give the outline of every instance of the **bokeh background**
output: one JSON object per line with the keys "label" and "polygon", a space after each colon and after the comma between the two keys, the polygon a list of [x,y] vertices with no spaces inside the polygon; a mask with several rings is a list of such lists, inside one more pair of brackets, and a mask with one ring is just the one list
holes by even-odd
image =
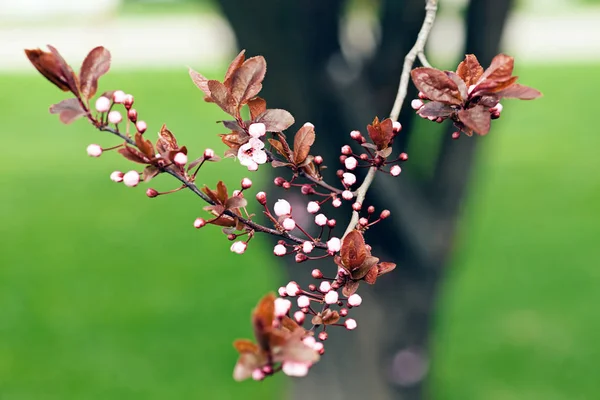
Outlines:
{"label": "bokeh background", "polygon": [[[92,47],[102,43],[113,52],[113,71],[101,80],[101,89],[122,89],[135,95],[137,108],[153,132],[164,122],[198,155],[205,147],[222,149],[218,141],[220,110],[206,103],[187,75],[188,64],[211,78],[221,78],[228,59],[237,51],[233,33],[216,5],[208,1],[167,1],[97,0],[93,2],[25,0],[0,2],[0,108],[3,157],[0,169],[0,399],[283,399],[287,380],[277,377],[262,383],[234,383],[231,376],[236,357],[231,341],[251,334],[248,317],[259,296],[285,282],[285,271],[272,260],[270,243],[260,238],[244,257],[231,254],[225,238],[192,228],[192,221],[203,213],[199,200],[184,192],[151,200],[145,197],[143,186],[132,190],[107,179],[114,169],[129,170],[130,165],[114,153],[91,160],[84,151],[88,143],[118,144],[81,121],[65,127],[46,109],[65,97],[28,66],[22,48],[54,44],[75,67]],[[592,399],[600,397],[597,363],[600,352],[600,318],[596,307],[600,302],[600,190],[596,94],[600,79],[600,5],[597,1],[521,1],[514,6],[501,47],[516,57],[519,81],[542,90],[544,97],[532,103],[506,102],[503,115],[480,147],[453,252],[437,302],[426,385],[429,399]],[[463,1],[452,1],[444,5],[429,48],[433,61],[451,66],[457,52],[442,38],[456,31]],[[206,168],[206,182],[213,186],[217,174],[234,188],[245,172],[231,160]],[[159,176],[153,186],[163,190],[174,187],[171,179]],[[268,175],[253,176],[256,190],[270,181]]]}

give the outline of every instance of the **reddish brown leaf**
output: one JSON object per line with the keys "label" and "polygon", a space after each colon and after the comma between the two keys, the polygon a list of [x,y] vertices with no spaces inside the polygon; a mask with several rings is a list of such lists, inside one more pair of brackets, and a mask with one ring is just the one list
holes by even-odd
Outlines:
{"label": "reddish brown leaf", "polygon": [[382,262],[377,265],[378,269],[378,275],[380,276],[386,273],[390,272],[396,268],[396,264],[395,263],[387,262]]}
{"label": "reddish brown leaf", "polygon": [[281,132],[285,130],[291,126],[295,121],[292,115],[288,111],[281,109],[267,109],[262,113],[255,118],[253,122],[257,123],[261,123],[265,124],[266,130],[268,132]]}
{"label": "reddish brown leaf", "polygon": [[156,143],[156,148],[159,153],[166,153],[172,151],[179,151],[180,149],[178,145],[175,136],[167,128],[164,123],[159,133],[157,142]]}
{"label": "reddish brown leaf", "polygon": [[[250,116],[251,120],[256,122],[255,119],[260,115],[266,111],[266,101],[260,97],[256,97],[248,101],[248,105],[250,113]],[[293,117],[292,119],[292,124],[293,122]]]}
{"label": "reddish brown leaf", "polygon": [[475,55],[471,54],[467,54],[464,60],[459,64],[456,72],[459,77],[464,81],[467,87],[476,83],[479,79],[483,73],[483,68],[480,64]]}
{"label": "reddish brown leaf", "polygon": [[59,64],[60,62],[54,54],[40,50],[42,49],[29,49],[24,52],[35,68],[46,78],[56,86],[63,91],[70,91],[69,83],[64,75],[63,76],[62,70]]}
{"label": "reddish brown leaf", "polygon": [[290,161],[290,155],[286,153],[281,142],[275,139],[273,139],[269,138],[268,140],[269,142],[277,152],[287,160]]}
{"label": "reddish brown leaf", "polygon": [[347,297],[348,297],[355,293],[357,290],[359,286],[359,282],[357,281],[347,281],[342,290],[342,294]]}
{"label": "reddish brown leaf", "polygon": [[152,143],[150,140],[144,138],[143,135],[138,132],[137,131],[134,137],[137,148],[148,158],[150,159],[154,158],[156,154]]}
{"label": "reddish brown leaf", "polygon": [[388,118],[380,122],[376,116],[372,124],[368,125],[367,129],[369,136],[375,145],[377,150],[381,150],[387,148],[394,136],[393,126],[393,122]]}
{"label": "reddish brown leaf", "polygon": [[245,60],[245,49],[243,49],[234,59],[230,64],[226,72],[224,79],[224,84],[229,90],[231,87],[231,79],[235,71],[240,68],[243,64]]}
{"label": "reddish brown leaf", "polygon": [[109,71],[111,60],[111,56],[109,51],[103,47],[99,46],[90,51],[84,60],[81,67],[79,80],[82,97],[87,100],[93,97],[97,91],[98,81],[100,77]]}
{"label": "reddish brown leaf", "polygon": [[471,94],[472,97],[477,95],[488,94],[492,94],[497,92],[508,88],[516,82],[518,78],[516,75],[504,81],[496,81],[491,79],[487,79],[483,81],[475,87]]}
{"label": "reddish brown leaf", "polygon": [[370,270],[379,262],[379,258],[369,255],[367,255],[364,262],[359,266],[351,271],[351,275],[353,279],[358,280],[363,279]]}
{"label": "reddish brown leaf", "polygon": [[193,82],[198,88],[204,92],[205,96],[209,99],[211,99],[211,92],[208,83],[209,80],[201,74],[191,68],[189,68],[189,74]]}
{"label": "reddish brown leaf", "polygon": [[55,57],[57,61],[63,75],[71,92],[77,96],[79,96],[79,86],[77,81],[77,77],[70,66],[66,62],[60,54],[57,49],[50,45],[46,45],[50,51]]}
{"label": "reddish brown leaf", "polygon": [[499,54],[493,58],[490,65],[484,72],[478,81],[481,82],[486,79],[498,81],[504,81],[510,79],[512,75],[514,64],[514,58],[503,54]]}
{"label": "reddish brown leaf", "polygon": [[146,164],[150,161],[149,160],[145,155],[136,149],[127,145],[117,151],[127,159],[134,162],[142,164]]}
{"label": "reddish brown leaf", "polygon": [[77,98],[69,98],[51,106],[49,110],[51,114],[59,114],[60,121],[66,124],[69,124],[86,114],[85,110],[82,107],[79,102]]}
{"label": "reddish brown leaf", "polygon": [[252,314],[252,320],[255,336],[260,347],[266,351],[269,347],[269,342],[267,332],[271,330],[274,317],[274,305],[275,297],[271,292],[261,299]]}
{"label": "reddish brown leaf", "polygon": [[230,209],[239,208],[247,206],[247,201],[244,197],[234,196],[226,200],[225,205],[226,209]]}
{"label": "reddish brown leaf", "polygon": [[321,317],[324,325],[328,325],[337,323],[339,321],[340,317],[338,311],[329,309],[327,309],[322,312]]}
{"label": "reddish brown leaf", "polygon": [[221,204],[225,204],[228,198],[228,195],[227,188],[223,181],[219,181],[217,184],[217,196]]}
{"label": "reddish brown leaf", "polygon": [[147,165],[143,171],[143,178],[144,182],[148,182],[160,172],[160,170],[156,167],[152,165]]}
{"label": "reddish brown leaf", "polygon": [[266,72],[266,64],[265,60],[261,55],[247,60],[235,71],[231,77],[231,82],[230,86],[231,96],[235,103],[239,105],[245,104],[249,100],[257,95],[260,91],[262,87],[262,82]]}
{"label": "reddish brown leaf", "polygon": [[311,125],[303,125],[297,132],[294,138],[294,163],[297,165],[301,164],[307,157],[313,144],[315,140],[315,136],[314,127]]}
{"label": "reddish brown leaf", "polygon": [[259,349],[257,345],[251,341],[247,339],[239,339],[234,341],[233,345],[236,350],[240,353],[256,353],[260,350]]}
{"label": "reddish brown leaf", "polygon": [[513,84],[513,85],[503,90],[496,93],[497,96],[501,98],[515,98],[525,100],[529,100],[538,98],[542,96],[542,93],[535,89],[524,85],[518,84]]}
{"label": "reddish brown leaf", "polygon": [[341,261],[349,270],[353,270],[363,264],[367,256],[367,252],[363,236],[358,230],[353,230],[344,237],[340,251]]}
{"label": "reddish brown leaf", "polygon": [[413,82],[418,89],[422,92],[430,99],[434,101],[439,101],[448,104],[458,105],[462,103],[461,95],[457,86],[444,72],[433,68],[422,67],[411,70],[411,75]]}
{"label": "reddish brown leaf", "polygon": [[417,112],[417,114],[423,117],[447,117],[451,115],[455,110],[449,105],[440,102],[434,101],[430,101],[422,106]]}
{"label": "reddish brown leaf", "polygon": [[445,71],[446,75],[456,84],[459,90],[459,92],[463,101],[468,98],[468,88],[467,86],[461,77],[457,74],[451,71]]}
{"label": "reddish brown leaf", "polygon": [[226,87],[220,82],[215,80],[209,80],[208,85],[211,95],[211,99],[224,111],[229,114],[233,116],[237,116],[237,107],[234,101],[229,94]]}
{"label": "reddish brown leaf", "polygon": [[459,111],[458,116],[461,122],[467,127],[471,129],[480,135],[484,135],[488,133],[490,128],[491,119],[489,110],[485,106],[478,105],[474,107],[469,109]]}
{"label": "reddish brown leaf", "polygon": [[372,266],[367,273],[363,278],[365,282],[372,285],[375,283],[378,276],[378,270],[377,266]]}

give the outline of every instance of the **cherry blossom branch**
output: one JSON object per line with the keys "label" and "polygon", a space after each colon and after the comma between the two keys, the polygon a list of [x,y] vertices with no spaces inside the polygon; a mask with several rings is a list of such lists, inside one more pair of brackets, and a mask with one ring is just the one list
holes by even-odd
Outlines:
{"label": "cherry blossom branch", "polygon": [[[223,214],[233,218],[236,218],[244,224],[256,231],[284,238],[299,244],[303,244],[306,240],[293,235],[285,231],[281,231],[264,226],[236,214],[229,210],[225,210]],[[177,173],[165,167],[162,171],[177,179],[186,187],[203,200],[209,204],[214,205],[216,204],[192,182]],[[88,114],[88,117],[93,124],[101,131],[112,133],[125,141],[132,146],[137,147],[135,141],[130,137],[123,134],[117,130],[101,125]],[[318,248],[327,249],[327,244],[320,242],[315,242],[314,246]]]}
{"label": "cherry blossom branch", "polygon": [[431,67],[425,56],[424,51],[429,35],[434,23],[438,7],[438,0],[426,0],[426,5],[425,7],[426,13],[423,24],[418,34],[417,39],[413,47],[405,57],[397,94],[390,116],[391,120],[397,120],[399,116],[401,108],[406,97],[410,77],[410,73],[417,56],[424,67]]}
{"label": "cherry blossom branch", "polygon": [[[424,53],[424,48],[427,42],[429,35],[434,23],[438,7],[438,0],[426,0],[425,8],[426,12],[423,24],[413,47],[405,57],[397,94],[389,117],[394,121],[398,120],[401,108],[406,97],[410,77],[410,73],[417,57],[424,66],[431,67]],[[371,167],[360,187],[355,192],[357,203],[362,203],[377,171],[377,167]],[[343,237],[353,230],[358,222],[359,218],[359,212],[353,211],[351,219],[347,227]]]}

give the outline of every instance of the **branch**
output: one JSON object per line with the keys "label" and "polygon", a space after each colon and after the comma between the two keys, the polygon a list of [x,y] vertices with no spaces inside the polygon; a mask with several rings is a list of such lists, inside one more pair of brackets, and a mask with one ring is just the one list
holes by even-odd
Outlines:
{"label": "branch", "polygon": [[[302,239],[287,232],[266,227],[236,214],[229,210],[225,210],[223,214],[233,218],[236,218],[244,224],[256,231],[273,235],[292,241],[299,244],[303,244],[306,240]],[[188,180],[174,171],[163,167],[162,171],[172,176],[181,182],[186,187],[209,204],[213,205],[216,204],[192,182]],[[112,133],[125,141],[130,145],[137,147],[134,140],[116,130],[100,125],[90,117],[90,119],[95,126],[101,131]],[[327,249],[327,244],[320,242],[315,242],[313,246],[323,249]]]}
{"label": "branch", "polygon": [[[404,62],[397,94],[390,116],[393,121],[397,121],[404,101],[407,93],[408,85],[411,71],[417,56],[423,65],[429,67],[431,66],[427,60],[424,53],[424,48],[426,44],[436,16],[437,10],[437,0],[426,0],[425,10],[426,14],[415,44],[406,56]],[[365,179],[356,192],[356,202],[362,203],[377,171],[377,167],[371,167]],[[343,237],[353,230],[359,219],[359,212],[353,211],[351,219],[347,227]]]}

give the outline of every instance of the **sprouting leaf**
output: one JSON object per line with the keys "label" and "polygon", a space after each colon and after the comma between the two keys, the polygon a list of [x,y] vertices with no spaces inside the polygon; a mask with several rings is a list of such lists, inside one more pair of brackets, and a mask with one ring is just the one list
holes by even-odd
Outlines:
{"label": "sprouting leaf", "polygon": [[367,251],[362,233],[357,230],[353,230],[346,235],[342,241],[342,244],[340,254],[342,264],[351,271],[351,270],[360,266],[365,260],[367,256]]}
{"label": "sprouting leaf", "polygon": [[97,90],[99,78],[110,70],[111,57],[110,52],[102,46],[100,46],[91,50],[83,61],[79,76],[81,94],[84,99],[88,100],[94,96]]}
{"label": "sprouting leaf", "polygon": [[467,54],[464,60],[459,64],[456,72],[460,78],[464,81],[467,87],[476,84],[479,79],[483,73],[483,68],[480,64],[475,55],[471,54]]}
{"label": "sprouting leaf", "polygon": [[151,159],[155,157],[155,153],[153,145],[151,141],[147,139],[144,138],[143,135],[138,132],[137,131],[134,137],[137,148],[148,158]]}
{"label": "sprouting leaf", "polygon": [[288,111],[281,109],[267,109],[255,118],[253,122],[257,123],[261,123],[265,124],[266,130],[268,132],[281,132],[285,130],[291,126],[295,121],[292,115]]}
{"label": "sprouting leaf", "polygon": [[81,105],[78,99],[74,98],[69,98],[51,106],[49,110],[51,114],[59,114],[60,121],[66,124],[69,124],[86,114],[86,112]]}
{"label": "sprouting leaf", "polygon": [[266,111],[266,101],[262,98],[258,96],[248,101],[248,105],[250,113],[250,117],[253,122],[258,116]]}
{"label": "sprouting leaf", "polygon": [[226,200],[225,205],[226,209],[230,209],[246,207],[247,205],[247,201],[245,198],[238,196],[234,196]]}
{"label": "sprouting leaf", "polygon": [[422,106],[417,112],[419,116],[426,117],[446,117],[451,115],[455,111],[452,107],[446,104],[440,102],[434,101],[430,101]]}
{"label": "sprouting leaf", "polygon": [[514,66],[514,58],[503,54],[497,54],[492,60],[490,65],[483,73],[478,82],[479,83],[486,79],[498,81],[503,81],[507,80],[511,78]]}
{"label": "sprouting leaf", "polygon": [[471,129],[480,135],[484,135],[488,133],[490,129],[491,118],[489,110],[485,107],[480,105],[474,107],[469,109],[459,111],[458,116],[461,122],[467,127]]}
{"label": "sprouting leaf", "polygon": [[67,77],[64,76],[63,71],[60,65],[60,59],[56,57],[53,53],[45,52],[40,49],[29,49],[24,51],[29,60],[38,71],[46,78],[61,90],[64,91],[71,91]]}
{"label": "sprouting leaf", "polygon": [[230,86],[231,96],[237,105],[241,105],[247,103],[247,101],[256,96],[262,88],[262,84],[266,71],[266,61],[261,55],[247,59],[238,69],[237,68],[231,77],[231,82]]}
{"label": "sprouting leaf", "polygon": [[535,89],[527,86],[515,83],[511,86],[507,88],[496,93],[497,96],[503,98],[515,98],[523,100],[529,100],[538,98],[542,96],[542,93]]}
{"label": "sprouting leaf", "polygon": [[369,136],[375,145],[377,150],[381,150],[387,148],[392,140],[394,136],[393,126],[393,122],[388,118],[380,122],[376,116],[371,124],[369,126],[368,124],[367,129]]}
{"label": "sprouting leaf", "polygon": [[70,90],[75,96],[79,97],[79,90],[77,81],[77,77],[70,66],[66,62],[60,54],[57,49],[50,45],[47,45],[48,48],[53,55],[54,55],[62,74],[64,77]]}
{"label": "sprouting leaf", "polygon": [[156,166],[152,165],[149,165],[144,168],[143,173],[143,178],[144,182],[148,182],[149,181],[157,175],[159,174],[160,170]]}
{"label": "sprouting leaf", "polygon": [[134,162],[142,164],[148,164],[150,160],[141,152],[135,148],[127,145],[123,145],[125,146],[117,151],[127,159]]}
{"label": "sprouting leaf", "polygon": [[303,125],[297,132],[294,138],[294,163],[297,165],[301,164],[307,157],[309,155],[310,149],[313,144],[315,140],[315,136],[314,127],[310,125]]}
{"label": "sprouting leaf", "polygon": [[467,86],[461,77],[457,74],[451,71],[445,71],[446,75],[457,85],[462,100],[467,99],[468,97],[468,88]]}
{"label": "sprouting leaf", "polygon": [[457,86],[444,72],[433,68],[421,67],[412,70],[411,74],[413,82],[418,89],[422,92],[430,99],[434,101],[439,101],[448,104],[458,105],[462,103],[461,95]]}
{"label": "sprouting leaf", "polygon": [[211,99],[224,111],[232,116],[236,116],[237,110],[236,104],[229,94],[226,87],[220,82],[215,80],[209,80],[208,85],[211,95]]}
{"label": "sprouting leaf", "polygon": [[198,88],[204,92],[206,101],[212,101],[210,87],[209,89],[208,82],[209,80],[201,74],[189,67],[189,74],[193,82]]}
{"label": "sprouting leaf", "polygon": [[243,49],[234,59],[230,64],[226,72],[223,83],[229,89],[231,89],[231,79],[235,71],[237,71],[243,64],[245,60],[245,49]]}
{"label": "sprouting leaf", "polygon": [[269,339],[266,333],[271,330],[274,318],[274,305],[275,297],[271,292],[261,299],[252,314],[252,320],[255,336],[258,342],[260,348],[265,350],[269,349]]}
{"label": "sprouting leaf", "polygon": [[166,126],[164,123],[158,135],[158,139],[156,143],[156,148],[159,153],[166,153],[172,151],[179,151],[180,149],[178,145],[175,137]]}

